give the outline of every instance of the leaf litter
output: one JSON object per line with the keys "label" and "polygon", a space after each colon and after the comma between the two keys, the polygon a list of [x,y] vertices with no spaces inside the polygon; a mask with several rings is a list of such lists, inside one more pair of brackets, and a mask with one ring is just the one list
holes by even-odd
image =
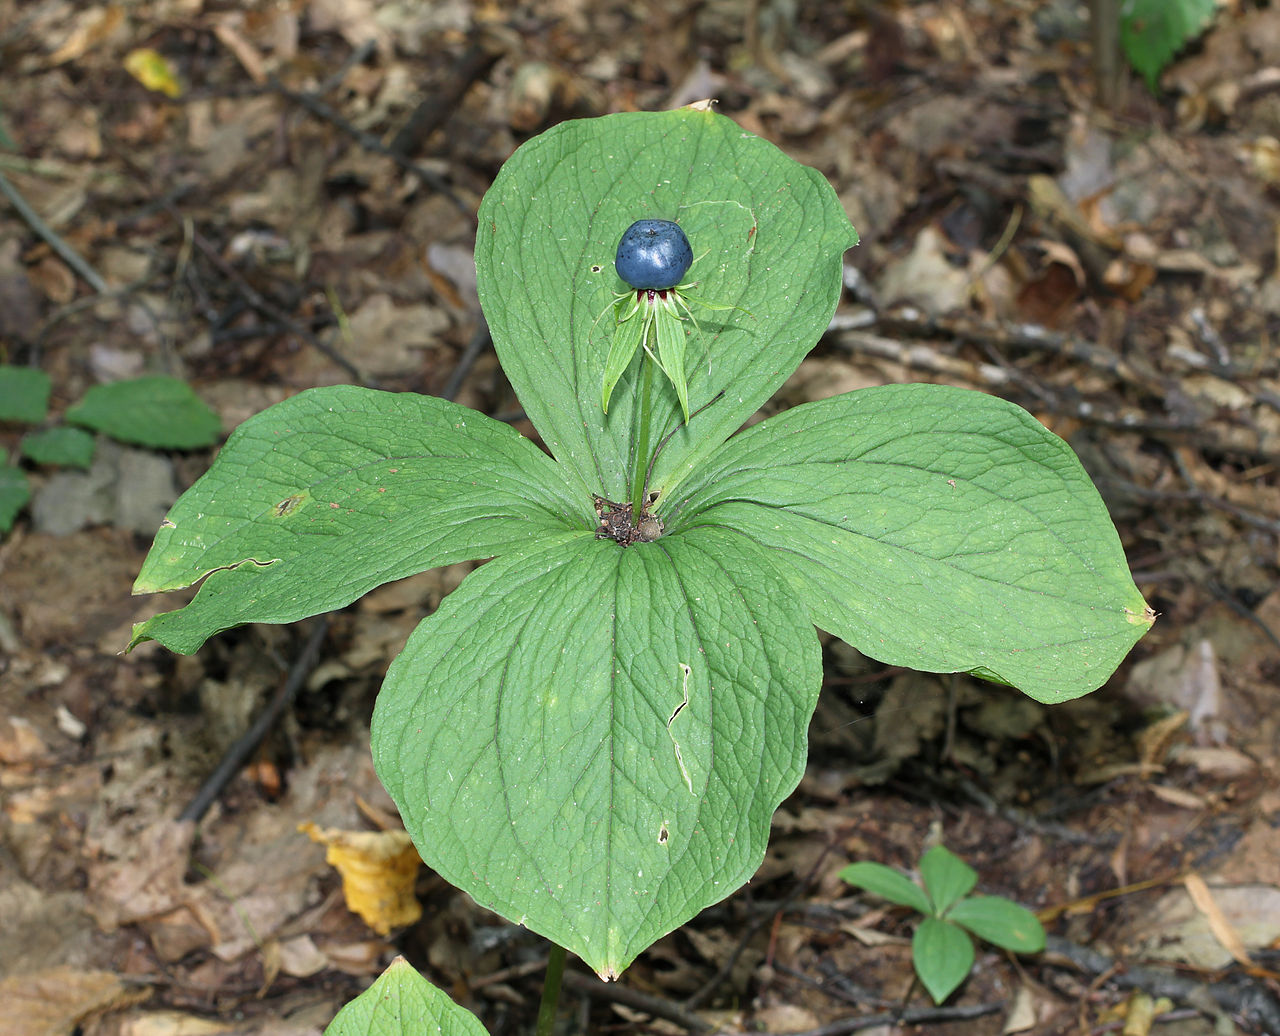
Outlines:
{"label": "leaf litter", "polygon": [[[966,679],[892,672],[832,641],[805,780],[776,816],[770,856],[751,886],[645,953],[623,982],[698,1011],[708,1025],[800,1031],[889,1009],[910,989],[909,926],[831,878],[845,862],[868,858],[906,869],[937,839],[977,868],[984,888],[1053,915],[1056,935],[1136,965],[1157,957],[1212,971],[1247,953],[1262,988],[1276,994],[1280,594],[1277,587],[1280,281],[1275,268],[1278,12],[1265,4],[1230,4],[1152,96],[1134,82],[1113,118],[1091,117],[1087,43],[1051,1],[981,7],[952,2],[784,13],[727,3],[646,17],[670,44],[654,52],[628,4],[554,5],[528,19],[464,1],[422,7],[335,0],[217,7],[198,0],[120,5],[0,2],[11,77],[0,118],[18,148],[0,154],[0,172],[117,294],[100,296],[9,207],[0,208],[0,329],[10,362],[35,359],[53,377],[55,415],[113,371],[183,374],[230,425],[300,388],[364,377],[404,391],[441,392],[477,332],[469,213],[514,145],[558,119],[676,102],[692,82],[712,83],[727,114],[829,174],[865,242],[848,256],[847,294],[830,334],[769,407],[895,380],[943,381],[999,393],[1027,406],[1080,453],[1117,519],[1139,583],[1162,617],[1131,662],[1097,695],[1052,710]],[[4,788],[1,971],[40,1013],[3,1019],[27,1032],[229,1031],[316,1032],[401,949],[498,1032],[516,1031],[537,1009],[536,940],[475,908],[433,875],[416,878],[423,919],[384,938],[347,909],[338,878],[298,825],[370,831],[360,800],[391,809],[368,764],[367,717],[385,662],[466,568],[387,587],[335,617],[319,666],[271,736],[198,827],[175,819],[290,666],[302,636],[256,626],[225,635],[193,659],[146,648],[119,658],[131,624],[157,607],[127,594],[145,546],[117,506],[72,513],[54,472],[34,469],[40,527],[22,523],[0,547],[0,787]],[[1073,1032],[1089,973],[1027,961],[1015,1015],[1043,1033]],[[991,1015],[936,1021],[935,1032],[998,1033],[1018,973],[999,955],[983,956],[957,1006],[1006,1005]],[[459,400],[527,427],[495,362],[472,349]],[[592,1018],[626,1032],[673,1024],[595,994]],[[173,455],[167,477],[187,485],[207,467],[208,454]],[[387,147],[421,106],[427,110],[410,154]],[[1129,1002],[1120,986],[1102,986],[1094,1017]],[[152,89],[128,71],[144,45]]]}

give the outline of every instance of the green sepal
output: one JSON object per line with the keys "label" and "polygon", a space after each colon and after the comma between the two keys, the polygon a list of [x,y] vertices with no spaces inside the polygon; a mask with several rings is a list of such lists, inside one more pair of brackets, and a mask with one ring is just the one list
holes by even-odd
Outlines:
{"label": "green sepal", "polygon": [[645,318],[633,310],[632,314],[619,319],[615,327],[612,342],[606,363],[602,384],[602,409],[607,413],[611,396],[614,388],[630,364],[639,347],[644,334]]}
{"label": "green sepal", "polygon": [[680,319],[669,301],[661,301],[654,305],[653,320],[657,349],[656,360],[674,387],[682,409],[684,422],[688,423],[690,416],[687,379],[685,369],[686,337]]}

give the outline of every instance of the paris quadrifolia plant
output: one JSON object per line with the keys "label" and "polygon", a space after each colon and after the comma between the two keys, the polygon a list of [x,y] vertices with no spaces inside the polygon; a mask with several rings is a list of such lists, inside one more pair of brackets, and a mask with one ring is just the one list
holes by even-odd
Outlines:
{"label": "paris quadrifolia plant", "polygon": [[480,297],[501,364],[545,450],[500,421],[440,399],[344,386],[307,390],[247,420],[165,519],[134,588],[139,594],[201,584],[190,604],[140,623],[132,638],[192,653],[215,633],[249,622],[289,622],[346,606],[374,587],[436,566],[487,559],[417,629],[388,671],[372,716],[373,761],[425,863],[483,905],[571,950],[607,981],[656,940],[742,885],[762,862],[772,813],[801,779],[821,678],[818,626],[886,664],[976,675],[1055,703],[1098,688],[1152,622],[1100,497],[1069,447],[1016,405],[977,392],[926,384],[870,388],[800,405],[742,430],[827,329],[842,287],[842,255],[858,238],[826,178],[704,107],[565,122],[521,146],[503,168],[480,206],[475,256]]}

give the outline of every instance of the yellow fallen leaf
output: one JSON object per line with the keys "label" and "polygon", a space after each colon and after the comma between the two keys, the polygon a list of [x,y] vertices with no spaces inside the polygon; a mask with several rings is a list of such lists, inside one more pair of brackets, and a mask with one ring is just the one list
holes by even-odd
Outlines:
{"label": "yellow fallen leaf", "polygon": [[183,91],[172,65],[162,54],[151,48],[138,48],[129,52],[123,60],[124,69],[148,89],[175,99],[181,96]]}
{"label": "yellow fallen leaf", "polygon": [[315,841],[326,846],[326,861],[337,869],[342,877],[344,897],[348,908],[359,916],[377,933],[384,936],[393,928],[413,924],[422,914],[421,906],[414,896],[414,886],[421,861],[407,833],[402,830],[373,832],[322,829],[313,823],[304,823],[298,827]]}

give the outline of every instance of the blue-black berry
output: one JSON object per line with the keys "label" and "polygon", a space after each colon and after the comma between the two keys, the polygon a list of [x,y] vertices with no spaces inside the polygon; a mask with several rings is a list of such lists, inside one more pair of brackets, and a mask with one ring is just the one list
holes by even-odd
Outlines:
{"label": "blue-black berry", "polygon": [[623,234],[618,245],[615,261],[615,268],[620,278],[635,290],[667,290],[679,284],[693,262],[692,249],[685,233],[675,222],[664,220],[645,219],[633,223]]}

